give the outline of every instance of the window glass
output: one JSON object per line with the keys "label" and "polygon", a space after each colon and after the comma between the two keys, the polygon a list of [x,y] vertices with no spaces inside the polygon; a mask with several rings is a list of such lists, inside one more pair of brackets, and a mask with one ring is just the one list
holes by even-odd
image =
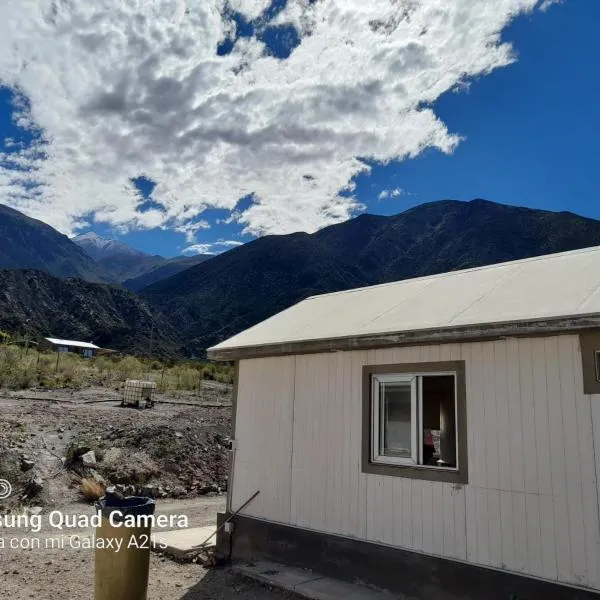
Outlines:
{"label": "window glass", "polygon": [[380,451],[381,455],[391,457],[412,458],[412,387],[410,383],[404,382],[396,383],[380,383],[380,395],[381,403],[380,418],[381,444]]}
{"label": "window glass", "polygon": [[376,462],[401,465],[405,464],[425,467],[457,469],[456,436],[456,379],[454,374],[444,373],[402,375],[386,374],[374,376],[372,389],[373,433],[372,459]]}

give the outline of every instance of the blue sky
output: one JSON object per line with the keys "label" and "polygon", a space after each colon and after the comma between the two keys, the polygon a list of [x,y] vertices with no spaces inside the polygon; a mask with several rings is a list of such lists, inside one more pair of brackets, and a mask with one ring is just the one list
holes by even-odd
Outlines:
{"label": "blue sky", "polygon": [[[600,167],[600,85],[596,62],[600,54],[600,37],[596,33],[600,24],[600,3],[567,1],[540,14],[520,17],[506,29],[503,37],[513,42],[519,57],[518,62],[474,82],[467,93],[446,93],[436,104],[436,111],[451,129],[466,137],[450,157],[431,150],[413,160],[378,169],[361,183],[359,193],[372,213],[391,214],[420,203],[447,198],[464,200],[484,198],[503,203],[559,211],[570,211],[600,220],[600,195],[598,191],[598,174]],[[387,186],[401,188],[412,195],[379,202],[374,198],[379,189]]]}
{"label": "blue sky", "polygon": [[[501,40],[511,42],[519,60],[485,75],[469,78],[469,86],[444,92],[431,106],[450,133],[464,138],[450,154],[431,147],[414,158],[382,164],[372,161],[370,173],[354,175],[355,191],[341,196],[351,196],[369,213],[391,215],[416,205],[434,200],[484,198],[503,203],[560,211],[569,211],[600,219],[597,177],[600,154],[597,141],[600,137],[600,83],[596,64],[600,51],[600,3],[567,0],[540,11],[520,15],[503,30]],[[118,238],[143,251],[172,256],[191,246],[221,253],[235,243],[252,240],[263,225],[253,225],[252,217],[237,219],[231,217],[253,207],[251,196],[210,204],[201,211],[192,210],[193,201],[181,201],[176,217],[164,217],[160,227],[152,227],[167,211],[165,198],[170,194],[159,171],[154,169],[156,146],[142,146],[149,167],[139,160],[123,186],[138,194],[135,206],[136,224],[130,227],[126,215],[117,218],[118,208],[113,207],[102,218],[102,203],[97,200],[88,213],[68,217],[69,228],[75,220],[89,219],[91,226],[76,227],[81,233],[91,229],[105,236]],[[50,127],[35,119],[44,112],[39,105],[27,106],[29,95],[35,98],[35,90],[20,97],[7,85],[0,89],[0,141],[0,168],[25,147],[35,148],[38,160],[44,153],[45,143],[57,140]],[[302,41],[294,26],[270,24],[287,2],[277,0],[260,16],[231,12],[238,33],[221,40],[216,53],[226,59],[248,39],[266,44],[266,52],[284,62]],[[19,200],[32,214],[57,226],[66,221],[64,207],[54,213],[50,207],[45,220],[42,201],[36,205],[35,199]],[[203,190],[208,181],[199,168],[197,181],[193,177],[195,164],[186,167],[186,181],[192,180],[192,190]],[[284,223],[274,208],[273,226],[261,233],[286,232],[302,225]],[[28,194],[43,194],[45,189],[34,177],[24,185]],[[40,130],[14,122],[18,113],[33,121]],[[335,220],[340,220],[340,208],[334,205]],[[343,207],[347,214],[358,214],[355,208]],[[302,212],[290,204],[289,213]],[[252,192],[251,183],[239,188]]]}

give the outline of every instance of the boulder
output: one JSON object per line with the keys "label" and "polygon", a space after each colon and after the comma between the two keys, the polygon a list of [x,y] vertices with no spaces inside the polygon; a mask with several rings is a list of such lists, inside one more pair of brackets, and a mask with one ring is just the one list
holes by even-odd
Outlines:
{"label": "boulder", "polygon": [[94,452],[93,450],[89,450],[89,451],[85,453],[80,456],[80,459],[84,466],[88,467],[92,467],[96,465],[97,463],[96,457]]}

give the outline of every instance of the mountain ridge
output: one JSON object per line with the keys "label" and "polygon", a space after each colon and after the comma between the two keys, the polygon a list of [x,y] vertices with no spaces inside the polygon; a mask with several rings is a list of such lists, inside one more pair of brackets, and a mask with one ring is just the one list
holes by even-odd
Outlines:
{"label": "mountain ridge", "polygon": [[332,225],[312,234],[296,233],[283,236],[265,236],[215,257],[180,274],[147,287],[140,292],[152,305],[178,322],[185,333],[183,343],[187,351],[194,354],[266,318],[311,295],[349,289],[591,246],[600,245],[600,222],[567,212],[558,213],[499,204],[483,199],[476,199],[470,202],[447,200],[423,204],[390,217],[364,214],[343,223]]}
{"label": "mountain ridge", "polygon": [[59,277],[77,277],[97,282],[107,282],[111,279],[109,274],[83,251],[79,246],[44,222],[28,217],[22,213],[0,203],[0,265],[0,269],[13,268],[26,268],[39,269]]}
{"label": "mountain ridge", "polygon": [[100,267],[104,271],[110,274],[114,281],[120,283],[131,290],[136,290],[186,269],[210,258],[210,255],[197,255],[192,257],[180,256],[172,258],[166,258],[157,254],[150,254],[134,248],[123,242],[103,237],[94,232],[88,232],[77,236],[72,240],[87,253]]}

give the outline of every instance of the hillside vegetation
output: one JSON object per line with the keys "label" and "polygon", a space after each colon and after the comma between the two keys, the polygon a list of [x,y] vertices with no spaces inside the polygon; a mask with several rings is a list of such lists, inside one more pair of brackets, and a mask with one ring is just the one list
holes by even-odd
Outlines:
{"label": "hillside vegetation", "polygon": [[233,383],[233,368],[226,364],[214,364],[198,361],[191,362],[163,361],[156,359],[141,359],[130,356],[101,356],[87,360],[74,353],[38,352],[34,345],[10,345],[6,343],[0,343],[0,388],[19,390],[34,388],[58,389],[63,388],[77,389],[93,386],[120,388],[126,379],[142,379],[156,382],[159,392],[193,391],[199,390],[203,381],[215,381],[228,384]]}

